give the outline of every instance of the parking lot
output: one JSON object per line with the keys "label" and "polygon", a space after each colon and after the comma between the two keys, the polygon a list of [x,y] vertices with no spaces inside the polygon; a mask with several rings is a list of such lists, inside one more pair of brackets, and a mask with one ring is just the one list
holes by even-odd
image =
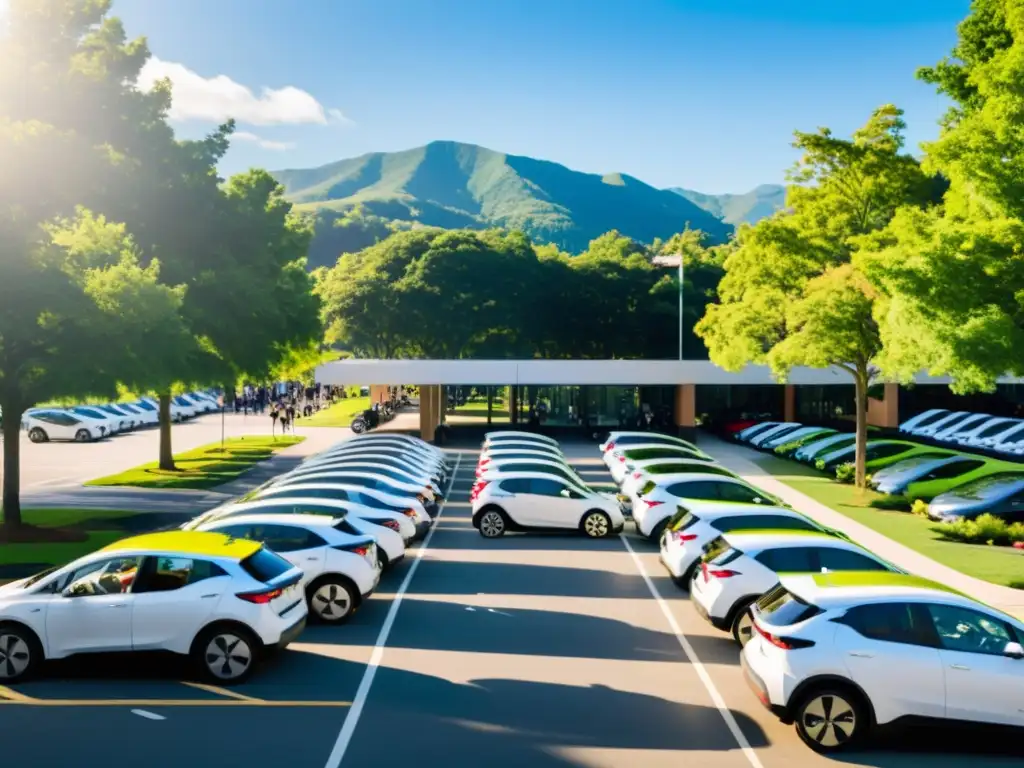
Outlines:
{"label": "parking lot", "polygon": [[[379,590],[347,626],[313,626],[246,684],[229,690],[181,682],[182,670],[164,660],[88,659],[51,664],[41,679],[0,691],[0,733],[4,733],[3,758],[10,765],[94,765],[145,753],[147,768],[187,764],[286,765],[302,768],[409,765],[415,761],[458,766],[679,766],[779,768],[833,764],[840,761],[815,755],[761,707],[742,679],[736,645],[697,616],[685,595],[664,574],[653,546],[631,534],[599,540],[557,535],[513,535],[486,541],[471,526],[468,499],[476,455],[464,450],[439,522],[427,540],[382,581]],[[952,731],[882,734],[869,750],[842,757],[844,763],[875,766],[951,766],[1020,765],[1021,746]],[[593,444],[564,447],[582,476],[593,483],[610,480]]]}

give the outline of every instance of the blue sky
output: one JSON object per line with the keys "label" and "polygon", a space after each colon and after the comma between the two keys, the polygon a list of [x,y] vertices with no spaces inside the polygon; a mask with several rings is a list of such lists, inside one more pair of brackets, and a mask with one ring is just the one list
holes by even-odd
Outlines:
{"label": "blue sky", "polygon": [[226,174],[249,167],[308,167],[367,152],[406,149],[437,139],[458,140],[555,161],[588,173],[625,172],[657,186],[684,186],[711,193],[745,191],[761,183],[781,182],[795,155],[789,146],[793,130],[827,126],[847,135],[878,105],[893,102],[907,111],[909,145],[933,138],[944,103],[928,85],[915,81],[914,69],[939,60],[954,44],[956,23],[967,14],[967,0],[432,0],[113,0],[131,36],[146,35],[158,61],[152,72],[180,78],[179,124],[182,135],[199,135],[227,108],[241,112],[240,137],[224,164]]}

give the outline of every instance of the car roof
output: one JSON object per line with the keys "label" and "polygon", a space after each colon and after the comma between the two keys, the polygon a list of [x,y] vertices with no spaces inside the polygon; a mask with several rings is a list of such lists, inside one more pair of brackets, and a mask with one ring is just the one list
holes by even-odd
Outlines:
{"label": "car roof", "polygon": [[[724,475],[713,473],[693,472],[691,473],[680,473],[673,482],[690,482],[707,481],[711,480],[716,481],[724,481],[751,487],[745,480],[733,475]],[[655,482],[653,479],[649,482]]]}
{"label": "car roof", "polygon": [[716,477],[738,477],[729,470],[716,464],[710,464],[715,468],[723,471],[729,473],[724,475],[717,472],[685,472],[655,473],[652,475],[648,475],[649,479],[660,485],[677,482],[677,481],[688,478],[694,475],[699,475],[703,476],[712,475]]}
{"label": "car roof", "polygon": [[850,604],[890,601],[894,598],[923,600],[932,599],[953,600],[963,605],[981,605],[995,611],[1000,612],[946,585],[916,575],[896,572],[875,571],[861,572],[847,572],[783,575],[780,580],[783,587],[798,597],[823,609],[844,607]]}
{"label": "car roof", "polygon": [[120,540],[104,547],[101,552],[132,552],[173,555],[213,557],[241,560],[250,556],[263,547],[261,543],[236,538],[223,534],[211,532],[175,530],[145,534]]}
{"label": "car roof", "polygon": [[[254,512],[247,514],[239,514],[215,519],[204,525],[232,524],[230,525],[255,523],[312,527],[320,528],[325,527],[333,527],[336,518],[329,515],[320,514],[260,513]],[[339,519],[345,515],[338,515]]]}
{"label": "car roof", "polygon": [[494,431],[485,433],[485,438],[500,437],[522,437],[528,439],[534,439],[545,442],[557,442],[552,438],[534,433],[524,431],[506,430],[501,431]]}
{"label": "car roof", "polygon": [[[555,475],[544,472],[532,471],[510,471],[508,472],[500,472],[501,477],[498,480],[509,479],[548,479],[579,486],[581,485],[560,475]],[[581,487],[581,491],[586,489]]]}
{"label": "car roof", "polygon": [[824,531],[810,530],[779,530],[765,529],[721,534],[731,546],[743,550],[759,550],[770,547],[804,546],[809,543],[831,545],[835,545],[845,549],[861,549],[858,545],[851,544]]}
{"label": "car roof", "polygon": [[723,517],[772,514],[790,518],[799,518],[811,520],[807,516],[794,510],[776,506],[735,502],[721,502],[719,505],[702,509],[693,513],[701,520]]}

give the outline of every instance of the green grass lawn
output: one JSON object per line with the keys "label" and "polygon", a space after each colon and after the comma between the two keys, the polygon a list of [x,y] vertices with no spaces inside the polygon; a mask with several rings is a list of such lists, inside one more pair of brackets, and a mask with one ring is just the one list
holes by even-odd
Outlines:
{"label": "green grass lawn", "polygon": [[230,438],[225,441],[223,450],[219,442],[174,455],[177,471],[160,470],[155,462],[144,464],[121,473],[88,481],[85,485],[98,486],[129,486],[147,488],[182,489],[209,489],[235,479],[258,463],[269,458],[277,451],[300,442],[306,438],[293,436],[276,437],[259,435],[254,436]]}
{"label": "green grass lawn", "polygon": [[[471,418],[478,418],[486,420],[487,416],[487,403],[486,399],[473,399],[455,408],[454,414],[460,416]],[[492,411],[492,420],[508,419],[509,415],[508,410],[504,408],[502,403],[496,400],[493,404]]]}
{"label": "green grass lawn", "polygon": [[309,417],[304,417],[296,419],[296,425],[300,427],[349,427],[352,421],[356,415],[370,408],[370,397],[351,397],[337,400],[328,408],[315,413]]}
{"label": "green grass lawn", "polygon": [[126,511],[58,508],[54,509],[22,509],[22,519],[24,524],[41,528],[60,528],[67,532],[77,532],[79,540],[31,543],[0,543],[0,582],[29,575],[52,565],[61,565],[98,549],[131,534],[120,523],[139,517],[137,513]]}
{"label": "green grass lawn", "polygon": [[876,531],[945,565],[968,575],[1005,586],[1024,588],[1024,551],[1009,548],[966,544],[948,541],[932,530],[935,523],[907,512],[879,510],[869,506],[870,502],[882,495],[869,490],[860,490],[851,485],[841,484],[802,464],[769,455],[761,455],[755,461],[764,469],[781,481],[830,508]]}

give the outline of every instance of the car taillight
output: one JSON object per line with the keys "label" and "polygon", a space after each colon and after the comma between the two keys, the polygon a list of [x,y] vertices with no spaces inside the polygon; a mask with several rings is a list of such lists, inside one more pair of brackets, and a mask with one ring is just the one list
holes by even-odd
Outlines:
{"label": "car taillight", "polygon": [[642,472],[638,471],[633,473],[632,477],[634,478],[632,479],[638,479],[642,476]]}
{"label": "car taillight", "polygon": [[606,446],[605,450],[608,451],[613,450],[615,446],[615,442],[609,442]]}
{"label": "car taillight", "polygon": [[752,624],[756,632],[768,642],[774,646],[784,650],[791,650],[811,647],[814,646],[814,642],[809,640],[776,636],[768,632],[759,625],[755,619]]}
{"label": "car taillight", "polygon": [[397,521],[391,520],[386,520],[381,523],[384,527],[397,532],[400,531],[400,525]]}
{"label": "car taillight", "polygon": [[365,556],[369,553],[370,549],[368,545],[360,545],[358,546],[338,546],[336,549],[353,553],[361,556]]}
{"label": "car taillight", "polygon": [[665,502],[658,500],[643,500],[645,504],[646,504],[648,508],[652,508],[662,504]]}
{"label": "car taillight", "polygon": [[421,502],[421,503],[426,501],[426,498],[424,494],[421,493],[416,496],[417,500]]}
{"label": "car taillight", "polygon": [[283,590],[279,588],[267,591],[243,593],[237,593],[236,597],[254,604],[266,604],[279,597],[283,594]]}
{"label": "car taillight", "polygon": [[626,459],[625,456],[619,456],[618,459],[620,463],[625,463]]}
{"label": "car taillight", "polygon": [[402,510],[402,514],[403,514],[408,517],[413,518],[417,515],[415,510],[410,508],[411,509],[408,509]]}
{"label": "car taillight", "polygon": [[724,579],[739,575],[741,573],[728,569],[708,569],[707,573],[711,577]]}
{"label": "car taillight", "polygon": [[691,541],[697,538],[697,534],[688,534],[681,532],[674,532],[673,534],[675,538],[679,541]]}

